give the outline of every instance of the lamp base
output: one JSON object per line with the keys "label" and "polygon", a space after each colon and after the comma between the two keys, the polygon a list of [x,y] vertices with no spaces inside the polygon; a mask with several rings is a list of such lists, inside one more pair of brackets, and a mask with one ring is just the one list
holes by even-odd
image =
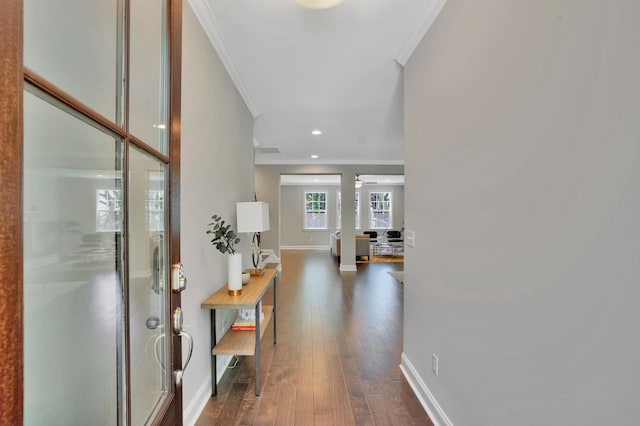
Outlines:
{"label": "lamp base", "polygon": [[252,268],[254,269],[249,269],[245,272],[250,272],[248,273],[252,276],[260,276],[264,275],[264,269]]}
{"label": "lamp base", "polygon": [[237,296],[241,295],[242,290],[241,289],[239,290],[228,290],[228,295],[231,296]]}

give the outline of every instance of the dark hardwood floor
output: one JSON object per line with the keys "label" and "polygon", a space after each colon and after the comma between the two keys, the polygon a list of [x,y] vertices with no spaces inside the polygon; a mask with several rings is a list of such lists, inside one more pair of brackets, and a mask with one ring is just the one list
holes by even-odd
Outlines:
{"label": "dark hardwood floor", "polygon": [[[337,262],[326,252],[286,250],[282,252],[282,275],[278,284],[278,302],[277,345],[273,345],[272,326],[263,337],[261,369],[263,384],[261,397],[255,397],[255,370],[252,357],[241,357],[237,367],[226,371],[218,387],[218,395],[210,399],[196,425],[433,425],[399,369],[402,348],[403,286],[386,271],[403,270],[403,263],[358,263],[358,273],[339,273]],[[273,294],[267,294],[264,300],[270,300]]]}

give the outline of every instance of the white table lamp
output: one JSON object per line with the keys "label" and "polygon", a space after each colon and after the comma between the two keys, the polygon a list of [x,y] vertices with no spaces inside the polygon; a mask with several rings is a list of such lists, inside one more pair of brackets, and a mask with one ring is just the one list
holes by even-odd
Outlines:
{"label": "white table lamp", "polygon": [[252,244],[252,257],[254,268],[252,275],[262,275],[263,271],[259,270],[260,256],[260,232],[268,231],[270,229],[269,220],[269,207],[267,202],[253,201],[255,202],[239,202],[236,204],[237,210],[237,233],[253,233]]}

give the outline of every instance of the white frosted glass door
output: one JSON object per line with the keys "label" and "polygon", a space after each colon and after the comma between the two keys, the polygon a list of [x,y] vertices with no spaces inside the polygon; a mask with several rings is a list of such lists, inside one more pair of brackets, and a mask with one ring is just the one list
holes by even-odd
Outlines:
{"label": "white frosted glass door", "polygon": [[166,316],[168,300],[167,259],[165,199],[165,165],[142,151],[132,147],[129,154],[129,290],[130,346],[131,420],[134,425],[143,424],[152,417],[166,395],[170,381],[168,363],[168,343],[171,336],[171,325]]}
{"label": "white frosted glass door", "polygon": [[[179,176],[168,171],[179,170],[179,83],[169,87],[169,70],[179,70],[181,0],[56,0],[46,1],[24,0],[24,219],[24,424],[29,425],[108,425],[179,424],[182,417],[180,374],[182,341],[173,334],[169,307],[181,305],[179,292],[170,291],[169,254],[179,263],[179,227],[168,229],[169,212],[177,213],[165,195],[170,179],[175,201],[179,199]],[[169,46],[177,50],[169,56]]]}
{"label": "white frosted glass door", "polygon": [[166,38],[166,2],[162,0],[138,0],[130,2],[130,69],[129,130],[135,136],[163,154],[167,154],[167,135],[168,130],[167,119],[168,69],[168,62]]}
{"label": "white frosted glass door", "polygon": [[121,163],[118,159],[122,146],[120,141],[26,91],[24,97],[24,404],[24,425],[118,425],[118,388],[122,386],[122,360],[116,348],[122,347],[122,268],[121,245],[122,218]]}
{"label": "white frosted glass door", "polygon": [[24,65],[34,71],[69,94],[111,120],[120,121],[116,116],[119,89],[118,84],[118,76],[122,71],[119,48],[118,20],[122,10],[122,2],[113,0],[92,0],[88,1],[68,0],[24,0]]}

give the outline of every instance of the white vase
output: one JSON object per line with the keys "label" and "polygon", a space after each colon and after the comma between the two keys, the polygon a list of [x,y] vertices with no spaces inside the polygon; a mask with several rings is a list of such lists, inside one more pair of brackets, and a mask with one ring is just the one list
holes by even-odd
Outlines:
{"label": "white vase", "polygon": [[227,257],[228,283],[228,289],[230,294],[240,294],[242,287],[242,253],[236,253],[234,254],[229,254]]}

